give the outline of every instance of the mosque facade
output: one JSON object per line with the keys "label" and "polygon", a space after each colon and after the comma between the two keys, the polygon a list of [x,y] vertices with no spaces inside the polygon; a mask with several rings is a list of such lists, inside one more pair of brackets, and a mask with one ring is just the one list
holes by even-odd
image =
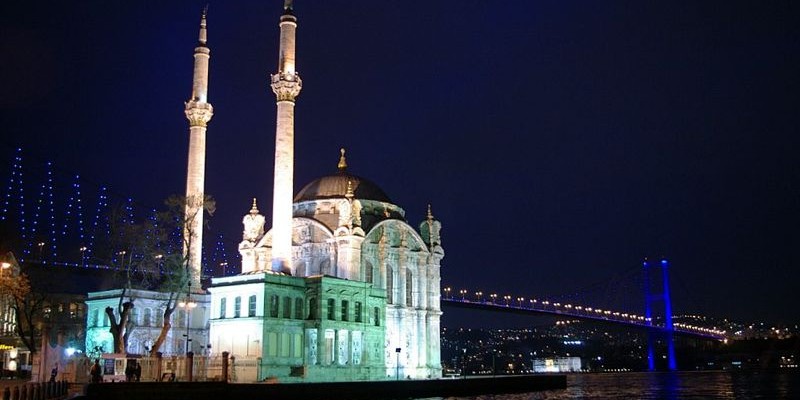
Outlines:
{"label": "mosque facade", "polygon": [[288,1],[280,20],[280,48],[278,72],[270,78],[277,105],[275,175],[272,224],[269,230],[254,198],[250,211],[243,218],[243,234],[239,249],[243,268],[239,275],[213,278],[208,290],[210,297],[209,342],[216,353],[227,351],[234,356],[259,359],[258,380],[275,378],[283,382],[441,378],[440,341],[440,267],[444,253],[440,240],[441,223],[434,218],[429,207],[427,217],[415,228],[406,221],[404,210],[393,202],[377,185],[348,171],[344,148],[335,172],[310,182],[293,196],[294,128],[295,101],[303,85],[295,66],[295,34],[298,22]]}

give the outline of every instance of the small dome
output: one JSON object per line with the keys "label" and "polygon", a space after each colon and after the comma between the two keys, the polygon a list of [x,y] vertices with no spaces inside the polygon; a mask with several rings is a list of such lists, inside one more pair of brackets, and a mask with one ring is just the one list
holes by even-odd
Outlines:
{"label": "small dome", "polygon": [[324,199],[337,198],[345,198],[348,190],[348,181],[350,182],[353,198],[363,200],[371,200],[389,203],[392,203],[383,190],[373,183],[363,178],[340,171],[339,173],[319,178],[311,182],[303,187],[294,198],[294,202],[299,202]]}

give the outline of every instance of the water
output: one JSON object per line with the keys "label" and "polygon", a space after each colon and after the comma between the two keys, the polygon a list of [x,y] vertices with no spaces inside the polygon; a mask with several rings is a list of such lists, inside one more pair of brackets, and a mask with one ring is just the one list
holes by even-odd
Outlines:
{"label": "water", "polygon": [[448,400],[551,400],[574,399],[769,399],[800,399],[800,372],[767,372],[763,371],[739,372],[711,371],[707,372],[584,374],[568,375],[566,390],[559,390],[520,394],[494,395],[466,398],[448,398]]}

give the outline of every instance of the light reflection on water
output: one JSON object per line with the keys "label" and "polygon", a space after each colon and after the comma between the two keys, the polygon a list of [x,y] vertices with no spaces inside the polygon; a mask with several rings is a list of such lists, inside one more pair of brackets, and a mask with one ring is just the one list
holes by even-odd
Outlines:
{"label": "light reflection on water", "polygon": [[568,375],[567,389],[519,394],[491,395],[463,398],[433,398],[424,400],[551,400],[574,399],[667,399],[671,400],[686,399],[795,399],[800,398],[800,372],[793,373],[765,371],[737,372],[710,371],[706,372],[583,374]]}

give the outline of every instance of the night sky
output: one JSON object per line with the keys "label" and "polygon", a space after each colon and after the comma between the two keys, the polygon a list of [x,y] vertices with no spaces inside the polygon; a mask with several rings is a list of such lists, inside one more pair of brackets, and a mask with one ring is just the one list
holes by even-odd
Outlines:
{"label": "night sky", "polygon": [[[796,2],[693,2],[437,1],[298,1],[294,10],[299,19],[297,65],[304,84],[296,106],[296,191],[314,178],[335,172],[339,148],[346,147],[350,172],[376,182],[417,227],[429,202],[443,226],[443,286],[542,298],[593,287],[638,267],[643,257],[668,257],[672,265],[674,310],[752,321],[798,322],[800,195],[799,129],[800,13]],[[0,7],[0,127],[3,157],[9,159],[15,146],[22,146],[31,158],[54,161],[56,167],[155,207],[168,195],[184,193],[188,125],[182,109],[191,92],[193,53],[203,1],[77,1],[45,5],[40,2],[4,2]],[[211,228],[226,234],[232,257],[251,198],[257,196],[261,210],[270,210],[276,106],[267,77],[277,69],[278,22],[282,1],[214,2],[209,7],[210,97],[215,113],[208,130],[206,191],[218,200]],[[2,163],[2,179],[7,179],[10,164]],[[640,302],[640,293],[631,292],[628,300]]]}

